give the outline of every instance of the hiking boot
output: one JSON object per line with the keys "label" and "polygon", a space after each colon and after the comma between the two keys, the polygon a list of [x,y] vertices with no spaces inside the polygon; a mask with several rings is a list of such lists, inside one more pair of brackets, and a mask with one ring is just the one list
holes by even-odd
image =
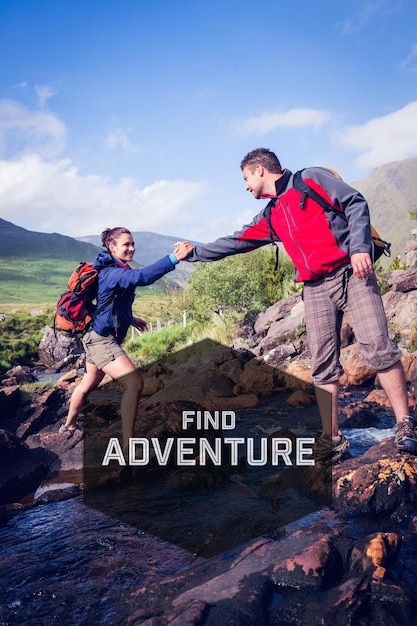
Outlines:
{"label": "hiking boot", "polygon": [[349,442],[339,430],[337,440],[330,435],[323,433],[320,436],[316,441],[313,454],[317,465],[327,465],[340,463],[342,459],[348,455],[348,451],[350,446]]}
{"label": "hiking boot", "polygon": [[417,420],[410,416],[406,416],[395,426],[395,443],[399,451],[404,452],[409,452],[417,455]]}

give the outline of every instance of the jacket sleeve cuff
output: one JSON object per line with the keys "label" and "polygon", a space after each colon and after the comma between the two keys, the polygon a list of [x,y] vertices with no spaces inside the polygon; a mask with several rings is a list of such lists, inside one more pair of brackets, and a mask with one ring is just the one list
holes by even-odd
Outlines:
{"label": "jacket sleeve cuff", "polygon": [[174,254],[170,254],[169,257],[169,258],[171,261],[173,265],[177,265],[179,262],[176,258]]}

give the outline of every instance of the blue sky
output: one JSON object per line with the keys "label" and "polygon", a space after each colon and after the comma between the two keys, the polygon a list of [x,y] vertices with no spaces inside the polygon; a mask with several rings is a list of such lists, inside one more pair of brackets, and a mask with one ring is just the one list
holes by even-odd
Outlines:
{"label": "blue sky", "polygon": [[283,165],[293,170],[315,164],[330,165],[350,182],[365,178],[373,169],[388,162],[417,157],[417,3],[413,0],[289,1],[265,0],[261,3],[245,0],[151,0],[0,0],[0,217],[31,230],[78,236],[98,234],[106,227],[118,225],[204,241],[235,231],[263,207],[245,191],[239,163],[248,150],[262,145],[276,151]]}

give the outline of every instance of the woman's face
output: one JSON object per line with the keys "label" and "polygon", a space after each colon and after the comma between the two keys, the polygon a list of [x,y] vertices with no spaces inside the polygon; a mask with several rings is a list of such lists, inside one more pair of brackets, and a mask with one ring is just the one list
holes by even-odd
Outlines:
{"label": "woman's face", "polygon": [[124,233],[117,238],[115,243],[109,245],[109,248],[111,255],[116,257],[124,262],[128,262],[132,261],[135,251],[135,247],[133,238],[131,234]]}

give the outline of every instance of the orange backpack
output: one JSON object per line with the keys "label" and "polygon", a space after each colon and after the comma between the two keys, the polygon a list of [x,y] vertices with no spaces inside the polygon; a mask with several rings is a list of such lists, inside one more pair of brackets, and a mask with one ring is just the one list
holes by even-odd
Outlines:
{"label": "orange backpack", "polygon": [[94,269],[91,263],[81,262],[71,275],[68,281],[68,286],[69,290],[62,294],[56,306],[55,327],[61,330],[73,333],[82,333],[86,331],[96,311],[95,301],[97,294],[98,280],[97,282],[98,271]]}

